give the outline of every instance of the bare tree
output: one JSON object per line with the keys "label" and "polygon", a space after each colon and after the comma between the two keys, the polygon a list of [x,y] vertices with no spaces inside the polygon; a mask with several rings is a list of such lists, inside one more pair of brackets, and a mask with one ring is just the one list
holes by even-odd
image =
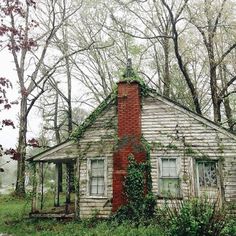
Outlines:
{"label": "bare tree", "polygon": [[[17,153],[19,154],[17,170],[17,174],[16,193],[20,195],[24,194],[25,190],[24,184],[26,145],[27,121],[28,115],[37,100],[44,92],[45,83],[60,66],[60,62],[64,59],[64,56],[56,59],[51,64],[45,63],[52,39],[63,24],[67,20],[78,11],[79,7],[68,6],[65,1],[54,0],[49,2],[45,1],[42,2],[37,5],[34,1],[16,1],[5,0],[1,8],[3,15],[3,21],[2,25],[5,29],[4,36],[6,39],[7,44],[6,45],[12,54],[19,84],[21,93],[20,102],[19,132],[17,149]],[[40,17],[47,21],[47,29],[43,28],[40,21]],[[73,51],[72,54],[74,54],[78,51],[85,50],[80,48]],[[33,30],[37,27],[40,33]],[[57,13],[62,11],[62,15]],[[37,20],[36,22],[35,16],[37,16]],[[46,20],[45,16],[49,17]]]}
{"label": "bare tree", "polygon": [[[230,52],[236,47],[236,43],[232,43],[222,54],[217,56],[216,52],[217,38],[218,31],[221,26],[222,22],[222,14],[224,14],[224,10],[226,2],[226,0],[219,1],[213,4],[213,2],[208,0],[198,4],[198,8],[195,13],[191,12],[191,7],[189,7],[190,17],[190,21],[198,30],[202,36],[203,42],[207,51],[209,67],[209,74],[211,93],[213,107],[214,117],[214,121],[219,123],[221,120],[221,111],[220,106],[223,100],[222,99],[220,90],[219,85],[217,82],[218,77],[217,72],[218,67],[219,67]],[[201,19],[196,15],[202,15]]]}

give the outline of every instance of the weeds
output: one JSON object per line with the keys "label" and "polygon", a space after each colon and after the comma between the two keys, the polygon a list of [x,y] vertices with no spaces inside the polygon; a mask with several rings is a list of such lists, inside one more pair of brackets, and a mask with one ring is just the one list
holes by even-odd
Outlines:
{"label": "weeds", "polygon": [[[151,218],[142,218],[138,219],[139,223],[137,224],[136,220],[123,220],[122,223],[114,217],[109,220],[102,220],[97,218],[95,213],[93,219],[83,220],[79,222],[73,221],[66,221],[49,219],[45,220],[39,219],[31,219],[27,217],[27,214],[30,210],[29,204],[26,200],[16,198],[13,196],[0,196],[0,233],[7,233],[11,235],[22,236],[30,235],[31,236],[49,236],[53,235],[66,236],[77,236],[75,235],[84,236],[171,236],[236,236],[236,228],[235,221],[228,219],[223,209],[220,209],[218,204],[211,202],[206,199],[194,199],[186,201],[176,201],[172,200],[171,204],[166,204],[162,209],[158,209]],[[135,209],[128,209],[131,215]],[[128,213],[124,211],[123,214]]]}
{"label": "weeds", "polygon": [[235,236],[235,221],[230,221],[227,216],[225,210],[220,207],[217,200],[214,202],[206,198],[197,198],[188,200],[175,202],[173,201],[171,205],[166,203],[164,208],[159,210],[158,214],[162,224],[168,236],[187,236],[185,235],[194,236]]}

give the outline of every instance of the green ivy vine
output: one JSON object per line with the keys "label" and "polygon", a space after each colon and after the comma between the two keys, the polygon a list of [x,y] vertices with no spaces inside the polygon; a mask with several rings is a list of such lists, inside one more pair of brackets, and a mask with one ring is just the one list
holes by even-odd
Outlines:
{"label": "green ivy vine", "polygon": [[152,192],[151,164],[150,163],[150,146],[148,142],[143,138],[140,145],[145,149],[146,153],[146,161],[139,163],[137,162],[132,154],[129,155],[128,160],[129,161],[127,169],[127,174],[125,178],[124,185],[124,192],[127,199],[127,204],[121,207],[116,213],[114,217],[119,221],[127,220],[131,220],[137,223],[142,223],[146,220],[151,218],[154,216],[156,204],[156,200]]}

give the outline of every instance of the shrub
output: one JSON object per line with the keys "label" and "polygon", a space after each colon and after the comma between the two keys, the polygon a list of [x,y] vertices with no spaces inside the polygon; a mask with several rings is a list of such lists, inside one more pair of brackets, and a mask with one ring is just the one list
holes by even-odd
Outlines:
{"label": "shrub", "polygon": [[221,236],[236,236],[236,220],[234,219],[229,220],[227,221],[225,226],[221,233]]}
{"label": "shrub", "polygon": [[160,219],[166,230],[167,235],[174,236],[228,236],[230,232],[232,236],[233,236],[231,228],[232,224],[228,219],[224,209],[220,208],[218,202],[213,202],[205,198],[200,198],[196,199],[192,199],[170,205],[166,204],[164,208],[159,212]]}

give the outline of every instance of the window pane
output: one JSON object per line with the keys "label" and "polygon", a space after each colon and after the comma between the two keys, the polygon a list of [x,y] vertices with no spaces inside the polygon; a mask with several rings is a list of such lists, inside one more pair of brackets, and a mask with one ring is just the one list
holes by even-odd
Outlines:
{"label": "window pane", "polygon": [[160,187],[161,187],[160,191],[163,196],[169,197],[173,196],[171,197],[176,197],[180,195],[180,192],[179,179],[172,179],[164,178],[166,179],[161,179],[160,182]]}
{"label": "window pane", "polygon": [[103,168],[104,162],[104,160],[91,160],[91,167],[94,168]]}
{"label": "window pane", "polygon": [[97,168],[101,168],[100,169],[102,168],[103,170],[104,164],[104,160],[97,160]]}
{"label": "window pane", "polygon": [[169,159],[169,167],[174,168],[176,168],[176,159]]}
{"label": "window pane", "polygon": [[91,160],[91,169],[93,169],[97,168],[97,160]]}
{"label": "window pane", "polygon": [[104,191],[104,185],[100,185],[102,186],[98,186],[97,191],[98,196],[99,195],[103,195]]}
{"label": "window pane", "polygon": [[215,187],[216,185],[217,180],[216,177],[216,167],[215,163],[211,162],[207,163],[206,161],[205,166],[205,183],[206,187]]}
{"label": "window pane", "polygon": [[104,183],[104,177],[97,177],[97,185],[101,186],[102,185],[103,187]]}
{"label": "window pane", "polygon": [[203,163],[199,163],[198,165],[198,169],[199,181],[199,186],[201,187],[205,185],[204,170],[204,164]]}
{"label": "window pane", "polygon": [[104,160],[92,160],[91,163],[91,175],[94,176],[104,176]]}
{"label": "window pane", "polygon": [[92,195],[96,195],[97,193],[97,179],[96,178],[92,178],[91,180],[90,187],[90,192]]}
{"label": "window pane", "polygon": [[177,159],[161,159],[162,163],[162,176],[165,177],[176,177],[177,175],[176,160]]}
{"label": "window pane", "polygon": [[104,178],[100,178],[95,177],[91,178],[90,190],[90,194],[93,195],[100,195],[104,194],[104,189],[105,187],[104,182]]}
{"label": "window pane", "polygon": [[95,168],[97,169],[92,169],[91,175],[94,177],[97,177],[105,175],[104,174],[104,170],[103,169],[99,169]]}

